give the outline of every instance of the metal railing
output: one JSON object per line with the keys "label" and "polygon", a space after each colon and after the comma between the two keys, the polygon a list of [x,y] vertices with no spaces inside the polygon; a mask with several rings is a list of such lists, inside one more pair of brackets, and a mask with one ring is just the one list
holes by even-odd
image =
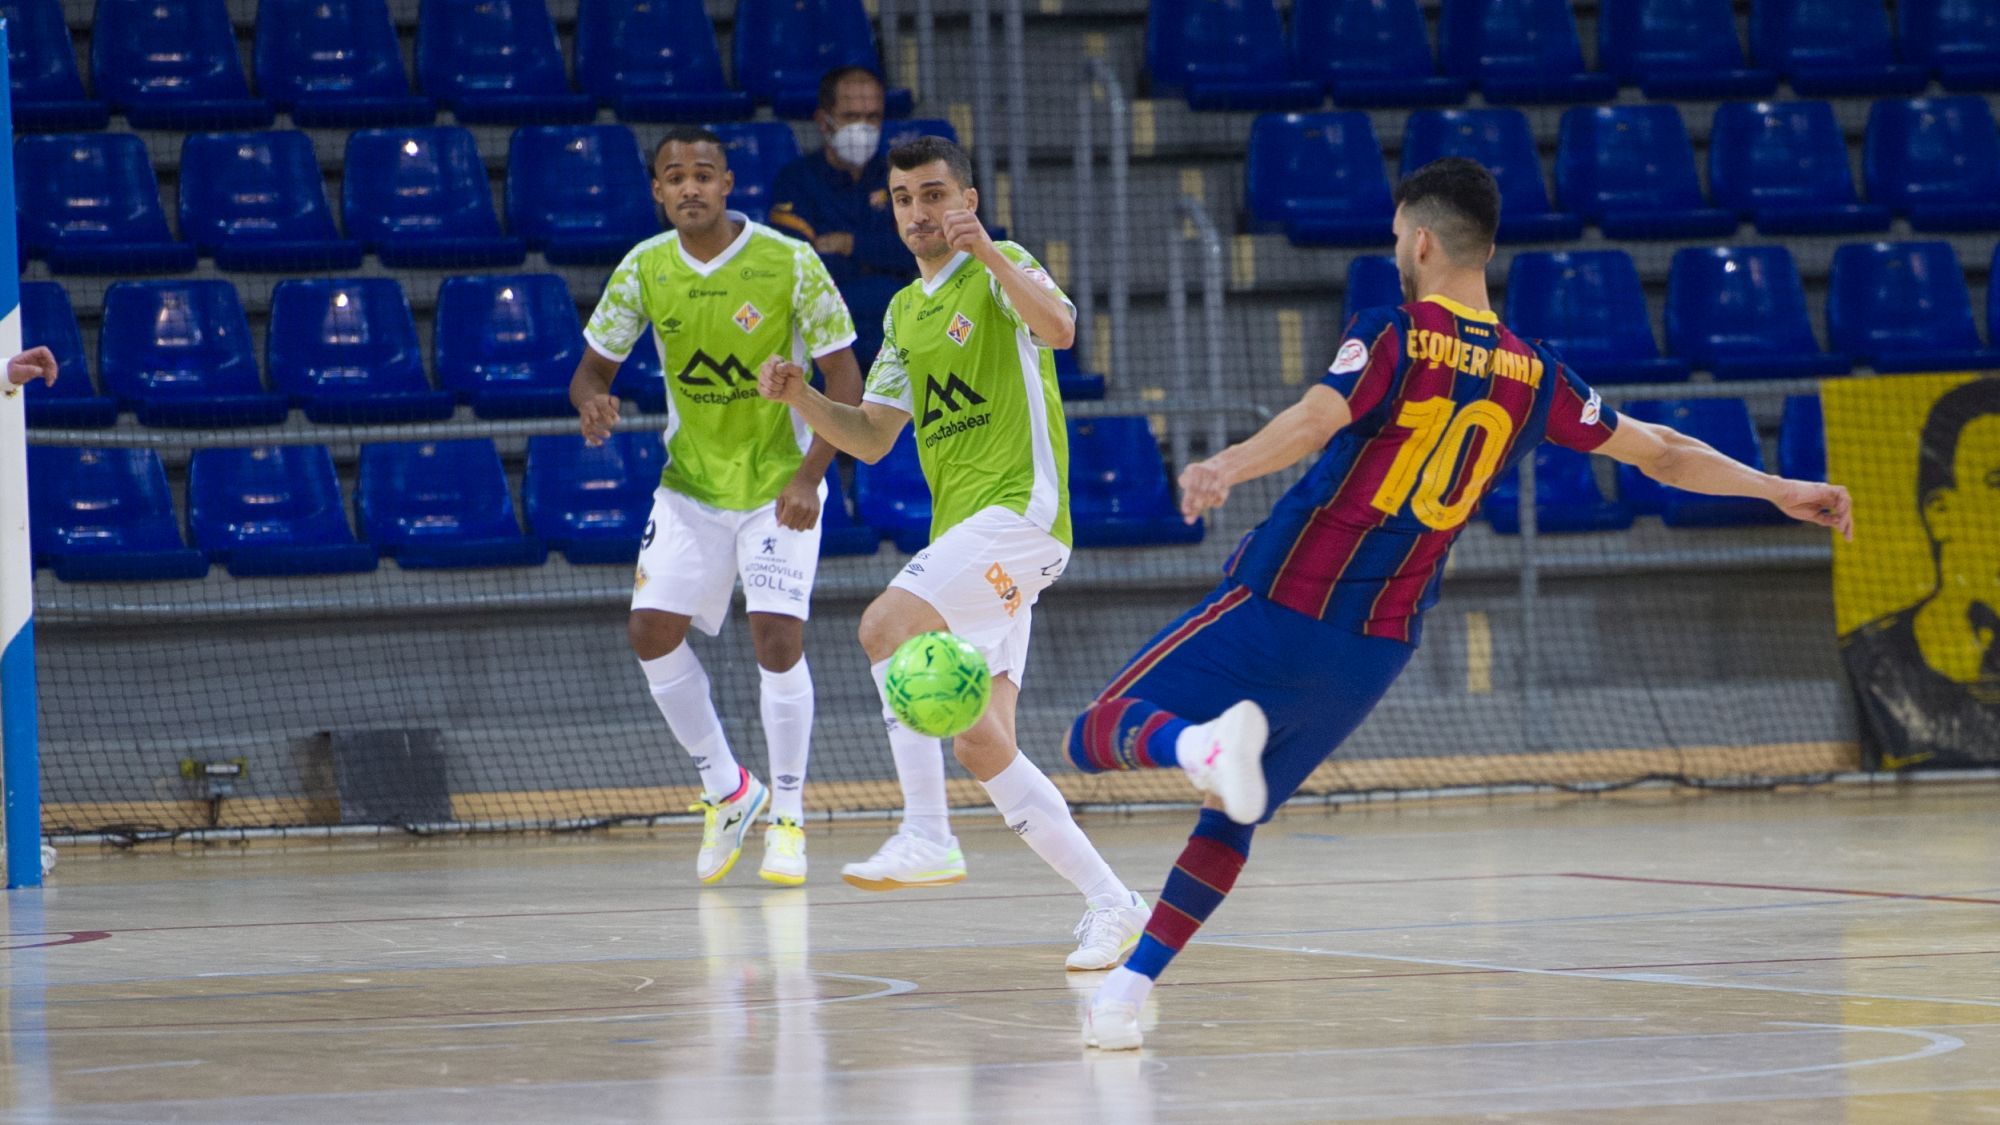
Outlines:
{"label": "metal railing", "polygon": [[[1208,417],[1206,453],[1212,455],[1223,447],[1227,436],[1221,375],[1224,361],[1224,289],[1226,280],[1222,237],[1200,201],[1184,195],[1177,202],[1177,216],[1189,226],[1200,245],[1202,258],[1202,321],[1206,370],[1199,378],[1195,372],[1193,352],[1189,345],[1188,274],[1184,233],[1180,221],[1169,225],[1167,264],[1167,295],[1174,355],[1174,394],[1182,405],[1201,403]],[[1188,426],[1176,425],[1171,436],[1174,466],[1187,466],[1191,455],[1192,435]]]}
{"label": "metal railing", "polygon": [[[1121,84],[1105,59],[1089,58],[1078,94],[1078,117],[1074,150],[1074,224],[1071,249],[1072,272],[1071,290],[1078,307],[1078,360],[1088,367],[1106,371],[1127,360],[1126,331],[1130,300],[1130,105]],[[1110,214],[1107,248],[1110,356],[1096,354],[1095,326],[1097,242],[1103,224],[1101,214],[1085,201],[1108,198]],[[1097,149],[1096,131],[1097,101],[1103,100],[1108,121],[1107,185],[1100,186],[1096,179]]]}

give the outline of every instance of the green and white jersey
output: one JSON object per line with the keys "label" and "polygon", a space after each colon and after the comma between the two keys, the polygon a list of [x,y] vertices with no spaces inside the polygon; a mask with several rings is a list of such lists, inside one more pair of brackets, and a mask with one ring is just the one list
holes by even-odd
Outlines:
{"label": "green and white jersey", "polygon": [[667,462],[661,477],[662,486],[717,508],[744,511],[772,502],[798,469],[811,435],[787,405],[762,399],[756,388],[756,370],[773,354],[802,365],[854,343],[852,316],[812,247],[730,211],[728,218],[744,225],[738,237],[712,261],[699,262],[686,255],[677,232],[671,230],[634,246],[613,273],[584,333],[589,346],[608,359],[622,362],[646,330],[654,333],[668,389]]}
{"label": "green and white jersey", "polygon": [[[921,466],[933,499],[932,540],[983,508],[1000,505],[1019,514],[1068,546],[1072,541],[1067,484],[1068,456],[1066,427],[1050,348],[1033,335],[987,266],[961,252],[931,282],[915,281],[893,297],[885,317],[883,346],[869,373],[864,398],[911,414]],[[1031,255],[1017,243],[1000,242],[998,248],[1033,279],[1075,309]]]}

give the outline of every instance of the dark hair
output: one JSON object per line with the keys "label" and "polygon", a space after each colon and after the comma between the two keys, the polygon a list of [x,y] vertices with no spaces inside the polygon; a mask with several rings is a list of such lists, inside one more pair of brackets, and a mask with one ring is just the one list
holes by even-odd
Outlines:
{"label": "dark hair", "polygon": [[1954,464],[1958,443],[1964,429],[1974,420],[1983,416],[2000,416],[2000,377],[1988,376],[1960,385],[1939,397],[1930,410],[1921,433],[1917,482],[1917,498],[1920,508],[1937,490],[1957,488]]}
{"label": "dark hair", "polygon": [[657,144],[648,163],[649,174],[655,175],[660,155],[670,143],[694,144],[713,144],[722,155],[722,168],[726,170],[728,165],[727,149],[720,136],[708,128],[697,125],[678,125],[669,129]]}
{"label": "dark hair", "polygon": [[955,181],[962,187],[972,187],[972,165],[964,149],[949,139],[933,135],[925,135],[895,147],[888,154],[889,166],[895,170],[909,171],[940,160],[945,163]]}
{"label": "dark hair", "polygon": [[1500,191],[1491,172],[1476,161],[1463,157],[1445,157],[1427,164],[1406,176],[1394,187],[1393,202],[1411,214],[1414,221],[1433,230],[1439,237],[1447,254],[1461,263],[1479,259],[1494,242],[1501,209]]}
{"label": "dark hair", "polygon": [[887,91],[884,82],[875,72],[864,66],[852,65],[835,68],[823,76],[818,86],[818,108],[823,111],[831,112],[836,105],[838,87],[850,78],[865,77]]}

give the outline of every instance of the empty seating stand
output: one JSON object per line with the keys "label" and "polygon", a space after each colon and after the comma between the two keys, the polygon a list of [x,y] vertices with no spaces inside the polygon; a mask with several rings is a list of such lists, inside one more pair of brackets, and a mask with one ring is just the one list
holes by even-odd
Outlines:
{"label": "empty seating stand", "polygon": [[1464,102],[1471,86],[1465,78],[1439,74],[1418,0],[1296,0],[1292,7],[1293,74],[1320,83],[1337,104],[1356,107],[1454,105]]}
{"label": "empty seating stand", "polygon": [[523,534],[498,452],[490,438],[438,442],[373,444],[362,446],[356,501],[365,538],[404,569],[539,565],[546,560],[547,546],[541,539]]}
{"label": "empty seating stand", "polygon": [[377,568],[376,550],[357,540],[349,523],[329,448],[319,445],[200,449],[194,453],[189,466],[189,526],[196,546],[236,577],[366,572]]}
{"label": "empty seating stand", "polygon": [[47,346],[57,361],[60,374],[54,385],[35,382],[24,388],[26,421],[30,427],[63,428],[98,428],[115,424],[117,413],[115,400],[97,393],[86,358],[81,331],[66,291],[54,282],[22,282],[19,288],[23,347]]}
{"label": "empty seating stand", "polygon": [[344,424],[441,420],[453,413],[453,395],[432,389],[427,379],[412,311],[398,283],[390,278],[292,279],[280,282],[272,292],[267,366],[272,385],[292,398],[316,424]]}
{"label": "empty seating stand", "polygon": [[524,504],[530,531],[575,564],[631,564],[636,561],[666,455],[658,433],[619,432],[598,447],[587,446],[580,435],[540,436],[528,440],[524,486]]}
{"label": "empty seating stand", "polygon": [[613,264],[637,243],[661,231],[644,160],[632,131],[616,125],[528,126],[516,131],[509,143],[505,189],[509,228],[555,264]]}
{"label": "empty seating stand", "polygon": [[1825,354],[1814,336],[1801,279],[1789,251],[1781,246],[1689,248],[1675,252],[1669,277],[1666,306],[1667,349],[1720,379],[1802,378],[1846,373],[1852,366],[1847,356]]}
{"label": "empty seating stand", "polygon": [[1314,109],[1324,98],[1319,80],[1293,73],[1291,53],[1287,51],[1281,17],[1273,0],[1158,0],[1147,7],[1146,59],[1155,94],[1179,94],[1196,110]]}
{"label": "empty seating stand", "polygon": [[1356,111],[1334,113],[1263,115],[1253,123],[1246,167],[1246,190],[1254,229],[1282,229],[1293,243],[1303,245],[1380,245],[1392,242],[1391,223],[1394,208],[1378,142],[1367,114]]}
{"label": "empty seating stand", "polygon": [[363,260],[360,245],[339,236],[310,139],[300,131],[263,132],[192,134],[183,142],[179,167],[179,211],[183,237],[225,270],[292,270],[353,269]]}
{"label": "empty seating stand", "polygon": [[[192,269],[197,262],[194,248],[173,240],[160,199],[159,186],[143,141],[133,133],[26,136],[17,142],[14,154],[19,228],[24,257],[42,257],[56,273],[167,273]],[[21,169],[34,169],[34,175],[21,175]]]}
{"label": "empty seating stand", "polygon": [[1404,301],[1399,273],[1392,257],[1385,255],[1359,255],[1351,260],[1347,271],[1342,314],[1343,328],[1360,310],[1377,307],[1401,305]]}
{"label": "empty seating stand", "polygon": [[1409,114],[1401,156],[1401,172],[1405,175],[1442,156],[1464,156],[1478,161],[1491,170],[1500,186],[1502,209],[1498,235],[1501,241],[1569,241],[1582,234],[1582,218],[1553,210],[1527,119],[1518,109],[1420,110]]}
{"label": "empty seating stand", "polygon": [[[732,68],[737,84],[782,117],[807,118],[817,109],[819,79],[830,71],[845,66],[860,66],[879,74],[883,70],[862,0],[738,0],[732,30]],[[910,90],[893,87],[886,92],[886,117],[908,117],[913,103]]]}
{"label": "empty seating stand", "polygon": [[[1634,515],[1628,503],[1606,498],[1599,486],[1590,456],[1544,442],[1535,451],[1536,530],[1538,534],[1561,534],[1624,529],[1632,525]],[[1502,472],[1480,506],[1496,534],[1517,535],[1521,529],[1519,479],[1515,471]]]}
{"label": "empty seating stand", "polygon": [[1505,323],[1524,337],[1544,339],[1560,351],[1564,360],[1587,381],[1601,383],[1685,381],[1690,373],[1685,360],[1661,356],[1654,338],[1636,268],[1624,251],[1580,251],[1564,253],[1525,253],[1516,255],[1507,278]]}
{"label": "empty seating stand", "polygon": [[889,453],[875,463],[857,463],[855,467],[855,494],[857,513],[863,521],[906,553],[914,553],[929,544],[932,513],[931,496],[919,464],[913,429],[904,429]]}
{"label": "empty seating stand", "polygon": [[457,120],[464,123],[582,122],[594,116],[597,97],[571,89],[555,25],[543,0],[425,0],[420,9],[416,49],[418,74],[424,90],[448,106]]}
{"label": "empty seating stand", "polygon": [[1878,101],[1871,107],[1864,156],[1864,175],[1870,199],[1906,217],[1915,231],[1993,230],[2000,227],[2000,133],[1986,99],[1977,95],[1928,99]]}
{"label": "empty seating stand", "polygon": [[1556,171],[1558,203],[1599,226],[1607,238],[1633,239],[1718,237],[1734,233],[1739,219],[1733,211],[1710,207],[1702,194],[1691,144],[1678,110],[1669,104],[1570,109],[1562,117]]}
{"label": "empty seating stand", "polygon": [[391,15],[384,0],[259,0],[254,51],[259,91],[301,127],[413,125],[431,123],[436,113],[435,99],[412,92]]}
{"label": "empty seating stand", "polygon": [[99,367],[107,392],[144,425],[170,427],[269,425],[283,422],[290,408],[285,395],[267,392],[260,375],[248,322],[233,285],[220,280],[117,282],[105,292]]}
{"label": "empty seating stand", "polygon": [[1754,222],[1761,233],[1772,234],[1872,232],[1886,230],[1891,218],[1887,207],[1862,203],[1856,194],[1843,133],[1828,102],[1817,101],[1724,104],[1716,110],[1709,148],[1711,189],[1718,204]]}
{"label": "empty seating stand", "polygon": [[502,234],[483,162],[470,132],[457,126],[359,130],[350,136],[346,147],[342,207],[347,233],[390,267],[476,267],[520,264],[526,253],[522,239]]}
{"label": "empty seating stand", "polygon": [[1757,0],[1751,12],[1751,44],[1758,64],[1778,70],[1796,93],[1810,97],[1833,95],[1915,94],[1925,86],[1928,77],[1925,68],[1900,62],[1883,0]]}
{"label": "empty seating stand", "polygon": [[447,279],[440,287],[434,328],[436,372],[440,386],[471,406],[476,416],[487,418],[563,416],[573,413],[567,389],[585,348],[577,309],[566,282],[555,274],[458,276]]}
{"label": "empty seating stand", "polygon": [[874,555],[879,549],[881,536],[872,528],[858,521],[851,511],[837,471],[830,471],[826,481],[827,493],[821,512],[822,529],[820,556]]}
{"label": "empty seating stand", "polygon": [[[1639,514],[1658,514],[1669,527],[1722,526],[1789,522],[1779,509],[1764,500],[1696,494],[1658,484],[1630,465],[1617,466],[1620,496]],[[1630,401],[1620,410],[1643,421],[1663,424],[1703,441],[1729,457],[1761,471],[1766,463],[1747,406],[1742,399],[1717,398],[1684,400]]]}
{"label": "empty seating stand", "polygon": [[731,88],[725,79],[713,27],[702,0],[581,0],[575,42],[576,72],[580,85],[623,120],[700,122],[748,117],[754,109],[754,100],[749,93]]}
{"label": "empty seating stand", "polygon": [[1602,0],[1598,7],[1599,65],[1625,85],[1637,85],[1648,99],[1767,97],[1775,92],[1778,78],[1773,70],[1746,66],[1730,0]]}
{"label": "empty seating stand", "polygon": [[7,22],[13,125],[16,131],[92,130],[102,128],[108,123],[109,107],[87,95],[77,64],[61,0],[5,0],[0,3],[0,17]]}
{"label": "empty seating stand", "polygon": [[1782,409],[1777,451],[1780,476],[1798,480],[1821,481],[1827,480],[1827,459],[1822,406],[1818,394],[1788,395]]}
{"label": "empty seating stand", "polygon": [[1617,82],[1607,74],[1587,72],[1569,0],[1444,0],[1440,24],[1440,52],[1445,72],[1474,82],[1489,103],[1588,102],[1607,101],[1616,95]]}
{"label": "empty seating stand", "polygon": [[162,463],[157,452],[149,449],[99,449],[33,445],[28,448],[28,478],[30,494],[31,549],[37,565],[51,566],[61,581],[133,581],[198,578],[207,574],[208,562],[200,551],[187,547],[182,539]]}
{"label": "empty seating stand", "polygon": [[182,0],[173,4],[152,0],[97,0],[91,27],[91,75],[99,93],[133,128],[212,129],[255,128],[270,124],[274,115],[269,103],[251,95],[238,51],[229,12],[224,0]]}
{"label": "empty seating stand", "polygon": [[650,328],[641,334],[615,376],[611,392],[625,403],[632,404],[647,413],[660,413],[666,411],[666,388],[654,332]]}
{"label": "empty seating stand", "polygon": [[768,215],[773,185],[778,172],[800,155],[795,134],[787,123],[768,122],[719,123],[711,127],[722,140],[735,184],[727,202],[729,207],[743,212],[752,220],[762,222]]}
{"label": "empty seating stand", "polygon": [[2000,349],[1985,348],[1980,341],[1961,264],[1951,245],[1942,241],[1842,245],[1834,254],[1827,303],[1828,329],[1835,350],[1852,354],[1881,372],[1951,371],[2000,367]]}
{"label": "empty seating stand", "polygon": [[1198,542],[1204,535],[1203,523],[1186,524],[1177,509],[1156,438],[1145,417],[1107,417],[1069,420],[1070,486],[1071,515],[1077,547],[1125,547]]}
{"label": "empty seating stand", "polygon": [[1946,90],[1957,92],[2000,89],[2000,7],[1987,0],[1899,0],[1896,7],[1902,52],[1908,61],[1933,69]]}
{"label": "empty seating stand", "polygon": [[1099,373],[1087,372],[1082,369],[1073,349],[1058,349],[1053,352],[1060,397],[1067,401],[1099,400],[1105,397],[1106,385],[1105,376]]}

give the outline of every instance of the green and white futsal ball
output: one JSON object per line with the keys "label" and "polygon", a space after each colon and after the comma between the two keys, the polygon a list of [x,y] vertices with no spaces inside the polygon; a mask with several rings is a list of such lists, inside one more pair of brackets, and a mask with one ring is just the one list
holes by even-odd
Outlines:
{"label": "green and white futsal ball", "polygon": [[930,737],[950,737],[969,729],[984,713],[992,695],[989,668],[977,649],[951,632],[936,631],[919,634],[902,644],[890,660],[886,676],[886,691],[892,711],[905,727]]}

